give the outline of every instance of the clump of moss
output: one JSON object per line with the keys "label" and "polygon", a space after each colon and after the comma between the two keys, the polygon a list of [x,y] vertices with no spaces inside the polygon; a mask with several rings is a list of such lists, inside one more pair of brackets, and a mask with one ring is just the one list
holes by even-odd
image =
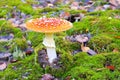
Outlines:
{"label": "clump of moss", "polygon": [[9,42],[0,42],[0,52],[6,52],[7,49],[4,47],[8,47]]}
{"label": "clump of moss", "polygon": [[[120,54],[114,53],[109,53],[99,54],[95,56],[89,56],[84,53],[78,53],[80,54],[76,54],[73,58],[74,58],[73,61],[73,65],[76,65],[70,69],[70,70],[65,73],[63,77],[66,78],[68,76],[70,76],[72,80],[73,78],[76,79],[85,80],[85,79],[89,80],[88,79],[92,80],[101,79],[109,79],[107,78],[111,79],[109,78],[114,79],[119,79],[118,75],[120,74],[118,72],[119,70],[116,66],[120,65],[119,64],[119,62],[117,63],[114,62],[119,60],[117,59],[116,59]],[[117,73],[113,75],[112,72],[108,69],[104,67],[104,62],[105,64],[106,60],[110,60],[110,64],[114,66],[115,66],[115,70],[113,73]]]}
{"label": "clump of moss", "polygon": [[86,15],[99,16],[99,17],[102,16],[113,16],[115,14],[119,14],[120,11],[118,10],[108,10],[104,11],[98,11],[87,13]]}
{"label": "clump of moss", "polygon": [[5,20],[0,20],[0,31],[1,35],[10,35],[8,34],[13,33],[15,37],[23,38],[22,37],[23,33],[22,32],[19,28],[16,28],[11,25],[12,24]]}
{"label": "clump of moss", "polygon": [[25,39],[15,38],[11,44],[11,51],[14,51],[15,47],[17,47],[21,50],[24,51],[27,47],[27,43]]}
{"label": "clump of moss", "polygon": [[113,42],[112,41],[113,39],[107,35],[105,34],[101,34],[97,35],[91,38],[90,42],[89,42],[92,48],[99,53],[104,52],[106,52],[106,49],[109,44]]}
{"label": "clump of moss", "polygon": [[109,51],[113,51],[115,49],[119,50],[120,49],[118,44],[116,43],[110,43],[107,47],[108,50],[109,48]]}
{"label": "clump of moss", "polygon": [[36,32],[30,31],[31,32],[26,32],[26,40],[30,40],[32,44],[33,47],[35,47],[39,45],[42,45],[43,39],[44,38],[43,33]]}
{"label": "clump of moss", "polygon": [[7,79],[5,80],[12,79],[10,80],[17,79],[24,79],[29,80],[30,79],[35,80],[39,80],[42,75],[43,74],[44,74],[43,70],[39,65],[34,63],[34,55],[27,57],[23,59],[20,61],[19,61],[16,63],[9,64],[7,69],[5,71],[1,72],[0,73],[0,79]]}

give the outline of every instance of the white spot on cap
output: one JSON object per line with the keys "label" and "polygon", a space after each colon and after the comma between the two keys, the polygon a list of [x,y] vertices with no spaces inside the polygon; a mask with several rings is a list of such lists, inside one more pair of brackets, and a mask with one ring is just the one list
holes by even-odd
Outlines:
{"label": "white spot on cap", "polygon": [[33,20],[32,19],[27,22],[32,22]]}

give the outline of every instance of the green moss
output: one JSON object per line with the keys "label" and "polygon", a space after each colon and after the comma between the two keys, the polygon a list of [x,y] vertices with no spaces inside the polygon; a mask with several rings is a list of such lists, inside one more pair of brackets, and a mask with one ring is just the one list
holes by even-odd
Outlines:
{"label": "green moss", "polygon": [[[106,61],[106,59],[110,58],[108,59],[110,60],[111,58],[112,63],[111,61],[111,65],[117,66],[119,65],[119,61],[118,63],[115,63],[115,61],[119,60],[115,58],[119,56],[120,56],[120,55],[116,53],[117,54],[113,53],[99,54],[95,56],[89,56],[84,53],[80,54],[82,53],[75,55],[74,58],[75,58],[73,64],[74,62],[76,66],[71,68],[71,70],[67,71],[65,75],[64,76],[64,77],[71,76],[71,77],[76,79],[79,80],[95,80],[99,79],[101,80],[110,78],[108,79],[119,79],[118,75],[119,77],[118,69],[115,70],[115,72],[110,72],[107,68],[103,68],[105,67],[103,66]],[[99,71],[97,71],[97,69],[102,69]],[[115,73],[117,74],[114,74]]]}
{"label": "green moss", "polygon": [[18,53],[20,50],[21,54],[23,50],[24,52],[25,50],[28,46],[27,47],[27,43],[25,39],[17,38],[13,39],[8,45],[12,48],[10,48],[10,52],[16,52],[16,49]]}
{"label": "green moss", "polygon": [[[21,79],[30,80],[28,79],[37,80],[41,77],[42,73],[43,75],[42,69],[37,63],[35,66],[34,61],[34,57],[33,59],[34,55],[31,56],[26,58],[22,60],[17,62],[17,63],[10,64],[7,69],[3,72],[0,72],[0,76],[2,80],[2,78],[6,80],[12,79],[10,80],[17,79]],[[23,77],[26,73],[27,74],[26,78],[27,77],[26,79]]]}
{"label": "green moss", "polygon": [[35,12],[32,7],[31,5],[27,4],[22,4],[17,7],[23,12],[27,14],[33,14]]}
{"label": "green moss", "polygon": [[96,73],[95,72],[91,70],[81,66],[82,67],[77,67],[73,68],[69,71],[68,71],[67,75],[69,75],[73,78],[71,79],[84,80],[86,79],[87,80],[89,79],[90,80],[91,76],[92,76]]}
{"label": "green moss", "polygon": [[[44,36],[44,34],[31,31],[22,32],[21,30],[12,26],[8,21],[4,20],[0,20],[0,36],[8,35],[9,33],[13,33],[15,36],[13,40],[14,41],[6,42],[0,42],[0,52],[6,52],[6,50],[3,46],[10,46],[11,48],[11,52],[15,52],[14,50],[17,46],[20,51],[23,52],[27,47],[27,40],[30,40],[34,49],[35,53],[34,52],[31,56],[27,56],[24,58],[20,58],[18,62],[9,64],[6,70],[0,72],[0,79],[3,80],[16,80],[14,79],[23,80],[39,80],[43,74],[48,73],[50,73],[56,77],[58,77],[64,80],[69,74],[73,78],[71,79],[82,80],[108,80],[106,79],[113,80],[119,80],[120,78],[120,67],[119,69],[120,63],[120,58],[119,60],[120,55],[118,51],[118,53],[108,53],[113,51],[113,49],[120,49],[120,40],[115,36],[120,36],[120,20],[113,17],[120,14],[120,10],[110,10],[93,12],[87,13],[86,11],[76,10],[71,10],[69,9],[69,5],[59,5],[59,7],[53,8],[49,8],[47,7],[43,9],[38,9],[34,10],[30,5],[34,3],[38,4],[32,0],[26,0],[27,2],[28,3],[23,3],[19,0],[2,0],[0,4],[0,17],[2,18],[6,18],[7,13],[12,11],[13,7],[13,6],[17,6],[17,10],[19,10],[27,14],[29,14],[33,16],[33,18],[38,18],[43,16],[42,12],[47,12],[46,17],[50,17],[53,12],[58,12],[62,10],[69,12],[72,14],[84,13],[85,17],[79,22],[77,22],[73,23],[74,27],[71,29],[65,32],[57,33],[55,34],[56,50],[59,55],[61,55],[60,63],[62,64],[62,67],[58,69],[54,69],[49,67],[49,66],[45,69],[43,70],[37,63],[37,54],[38,50],[40,50],[45,47],[42,43]],[[75,56],[71,55],[71,52],[75,50],[80,48],[79,44],[75,42],[74,43],[69,41],[65,40],[65,36],[80,33],[86,33],[86,28],[92,35],[92,37],[88,44],[89,47],[99,53],[101,53],[93,56],[90,56],[86,53],[80,52],[74,55]],[[105,68],[104,65],[107,59],[108,60],[110,61],[111,65],[115,66],[115,71],[110,73],[109,69]],[[27,74],[28,75],[26,78],[23,76]],[[7,4],[7,8],[3,7]],[[56,18],[59,14],[59,13],[55,16]],[[25,37],[26,39],[22,38]]]}
{"label": "green moss", "polygon": [[0,16],[0,18],[5,18],[7,13],[8,13],[8,9],[4,8],[0,8],[0,13],[1,11]]}
{"label": "green moss", "polygon": [[118,49],[119,50],[120,49],[118,44],[116,43],[111,43],[106,47],[111,51],[115,50],[113,49]]}
{"label": "green moss", "polygon": [[93,37],[92,38],[89,43],[90,43],[91,47],[96,51],[99,53],[104,52],[106,52],[106,49],[109,44],[113,42],[112,41],[113,39],[107,35],[105,34],[101,34],[97,35]]}
{"label": "green moss", "polygon": [[4,20],[0,20],[0,24],[1,22],[0,27],[0,31],[1,35],[10,35],[8,34],[13,33],[15,37],[17,37],[21,38],[23,35],[22,31],[18,28],[13,27],[11,24],[12,23],[8,23],[10,22]]}
{"label": "green moss", "polygon": [[26,32],[26,37],[28,41],[29,39],[34,47],[35,47],[40,44],[41,46],[43,41],[44,35],[45,34],[37,32],[29,31],[30,32]]}
{"label": "green moss", "polygon": [[8,45],[9,42],[0,42],[0,52],[6,52],[5,46],[9,46]]}
{"label": "green moss", "polygon": [[59,8],[53,8],[47,7],[43,9],[41,9],[41,12],[48,12],[55,11],[55,12],[59,11]]}
{"label": "green moss", "polygon": [[105,11],[98,11],[87,13],[87,15],[102,16],[112,16],[116,14],[119,14],[120,12],[119,10],[107,10]]}

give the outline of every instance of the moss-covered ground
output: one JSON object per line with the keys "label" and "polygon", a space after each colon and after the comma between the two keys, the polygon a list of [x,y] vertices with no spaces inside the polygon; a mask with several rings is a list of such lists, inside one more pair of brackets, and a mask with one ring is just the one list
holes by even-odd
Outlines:
{"label": "moss-covered ground", "polygon": [[[39,17],[43,16],[42,12],[46,11],[48,12],[47,16],[49,17],[49,16],[52,12],[56,12],[60,10],[64,7],[66,8],[65,10],[69,11],[72,15],[73,14],[80,12],[85,13],[85,17],[79,22],[77,22],[73,23],[73,28],[67,31],[58,33],[55,34],[56,49],[59,54],[61,55],[61,59],[60,62],[62,63],[62,67],[59,69],[54,69],[49,67],[49,66],[44,69],[37,63],[37,59],[36,58],[37,52],[43,48],[45,48],[42,43],[43,37],[44,39],[44,34],[30,31],[27,31],[23,32],[18,28],[13,27],[9,21],[4,20],[0,20],[0,36],[3,36],[12,33],[16,36],[15,37],[12,41],[4,42],[0,42],[0,52],[6,52],[6,50],[3,46],[10,46],[10,50],[9,50],[11,53],[18,52],[18,54],[23,54],[27,46],[27,41],[30,40],[34,49],[34,53],[32,55],[28,56],[18,56],[18,61],[15,63],[10,63],[4,71],[0,71],[0,80],[39,80],[43,74],[48,73],[49,73],[58,78],[60,78],[60,80],[65,80],[66,76],[70,76],[76,80],[120,80],[120,37],[119,39],[120,33],[120,19],[114,17],[117,15],[120,15],[120,10],[108,10],[104,11],[90,12],[88,13],[84,11],[70,10],[66,7],[67,5],[56,8],[47,8],[35,10],[30,6],[34,2],[31,0],[26,0],[29,2],[27,3],[23,3],[19,0],[2,0],[0,4],[0,18],[6,18],[7,13],[12,11],[13,6],[17,6],[18,9],[27,14],[29,14],[33,16],[33,18]],[[89,47],[97,52],[98,54],[91,56],[86,53],[80,52],[74,55],[71,55],[71,52],[75,50],[80,49],[80,44],[76,42],[72,42],[65,40],[65,36],[82,33],[85,33],[86,30],[90,30],[89,31],[92,35],[92,37],[88,44]],[[110,70],[104,67],[104,65],[108,60],[112,66],[116,67],[114,71],[110,71]],[[117,49],[117,52],[113,52],[114,49]],[[3,7],[7,4],[7,8]],[[26,35],[26,38],[22,37]],[[15,50],[16,48],[17,46],[17,50]]]}

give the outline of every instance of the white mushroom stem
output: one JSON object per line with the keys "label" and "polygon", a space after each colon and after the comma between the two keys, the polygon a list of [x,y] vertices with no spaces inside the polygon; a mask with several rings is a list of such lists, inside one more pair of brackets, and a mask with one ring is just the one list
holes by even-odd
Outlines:
{"label": "white mushroom stem", "polygon": [[79,22],[77,21],[81,18],[79,17],[75,17],[75,22]]}
{"label": "white mushroom stem", "polygon": [[53,33],[45,33],[45,37],[43,41],[43,43],[46,47],[47,49],[47,53],[49,61],[49,63],[52,63],[55,58],[57,58],[57,56],[55,48],[55,43],[53,37]]}
{"label": "white mushroom stem", "polygon": [[85,47],[83,43],[83,41],[81,45],[81,50],[84,52],[89,52],[87,51],[91,49],[89,47]]}

